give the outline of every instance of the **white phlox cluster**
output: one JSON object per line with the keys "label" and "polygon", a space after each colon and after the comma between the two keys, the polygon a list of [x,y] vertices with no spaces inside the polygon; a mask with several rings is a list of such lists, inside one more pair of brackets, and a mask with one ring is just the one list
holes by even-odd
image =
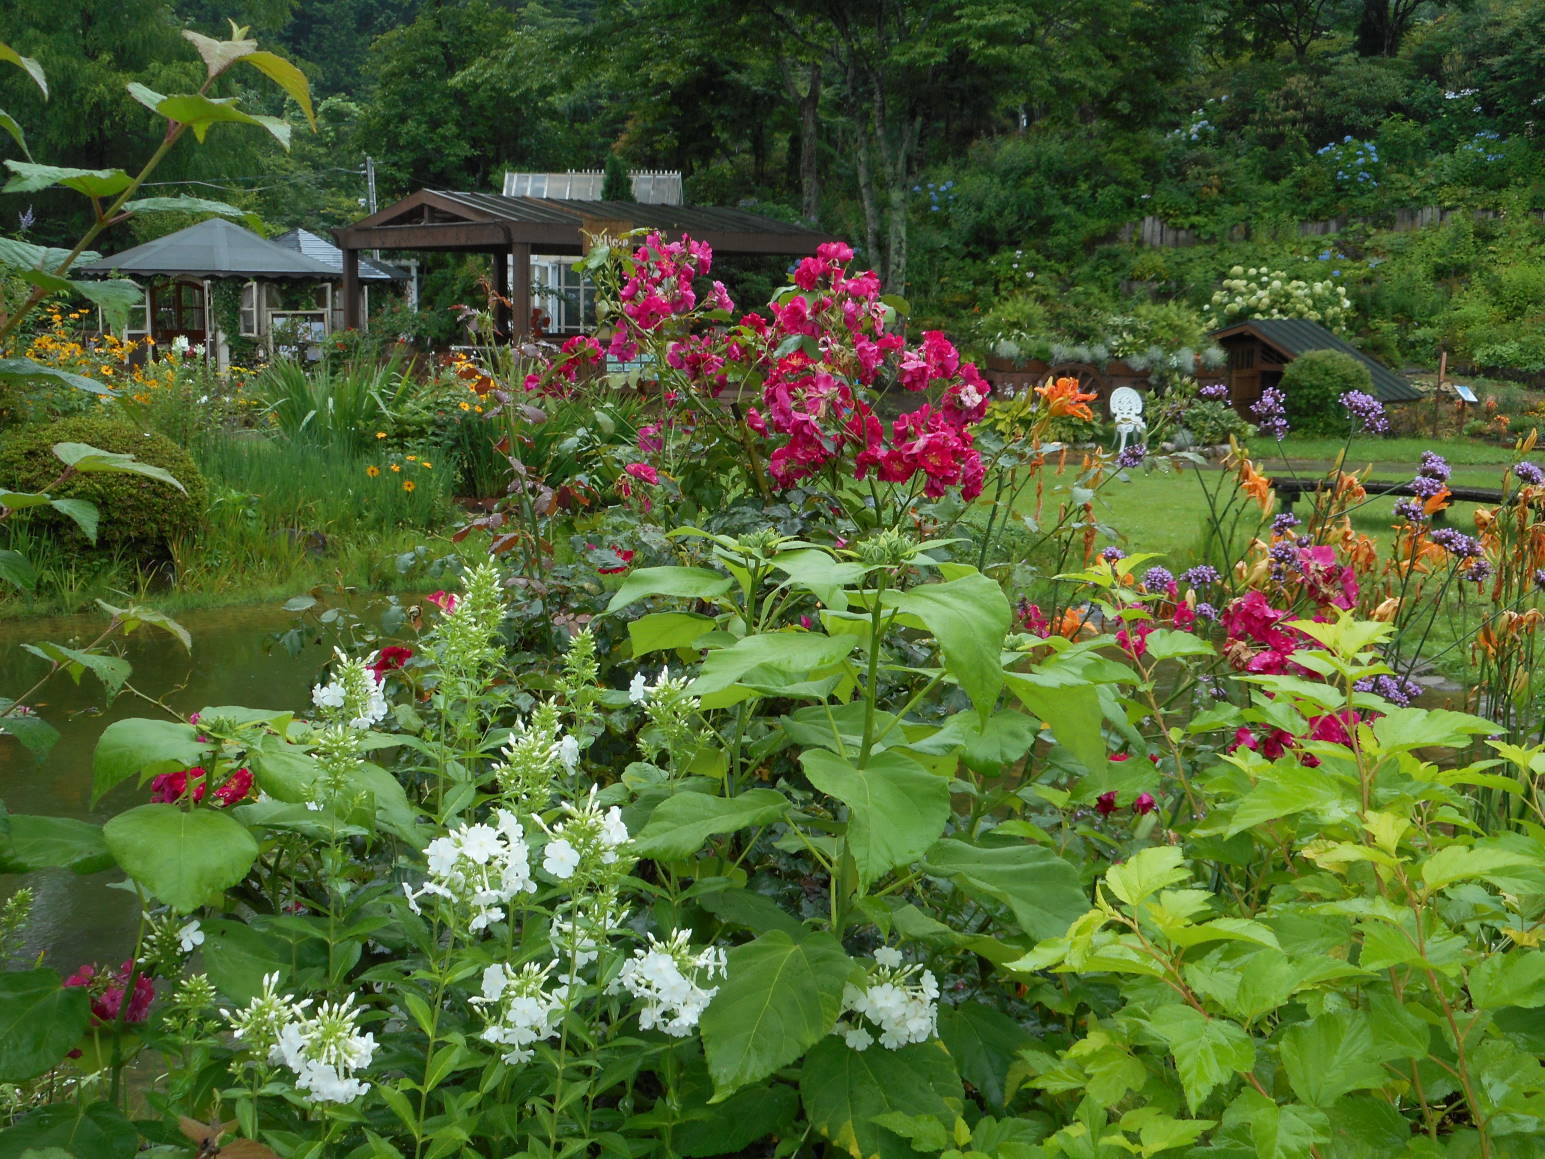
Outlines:
{"label": "white phlox cluster", "polygon": [[388,708],[381,685],[363,660],[348,658],[341,650],[335,649],[337,664],[333,682],[313,686],[312,695],[313,704],[324,711],[324,716],[358,730],[367,730],[386,716]]}
{"label": "white phlox cluster", "polygon": [[578,873],[588,875],[619,861],[619,852],[629,841],[629,834],[616,805],[603,812],[597,802],[596,787],[592,787],[586,802],[582,809],[566,802],[562,807],[568,816],[548,829],[549,840],[543,852],[542,870],[557,880],[568,881]]}
{"label": "white phlox cluster", "polygon": [[504,790],[522,803],[545,805],[551,794],[553,784],[560,772],[574,773],[578,768],[580,756],[580,742],[574,735],[563,733],[558,710],[551,702],[542,702],[532,713],[529,719],[515,725],[492,773]]}
{"label": "white phlox cluster", "polygon": [[547,984],[552,965],[539,966],[529,963],[516,972],[500,962],[484,969],[481,995],[469,1001],[480,1008],[488,1024],[481,1036],[485,1041],[510,1048],[502,1057],[506,1063],[517,1064],[531,1059],[533,1045],[557,1034],[568,999],[568,986],[560,982],[548,989]]}
{"label": "white phlox cluster", "polygon": [[630,702],[636,705],[645,705],[660,698],[662,693],[679,692],[685,688],[688,682],[685,677],[672,679],[668,666],[662,666],[654,683],[648,683],[645,673],[641,671],[636,672],[629,686],[629,694]]}
{"label": "white phlox cluster", "polygon": [[894,1050],[906,1045],[928,1041],[936,1036],[939,988],[934,975],[916,964],[903,965],[900,952],[892,947],[880,947],[874,954],[875,966],[862,986],[849,983],[844,989],[841,1013],[833,1032],[840,1034],[853,1050],[866,1050],[876,1039],[870,1027],[878,1032],[878,1040],[885,1048]]}
{"label": "white phlox cluster", "polygon": [[488,823],[465,825],[430,843],[426,849],[428,879],[415,891],[407,882],[402,885],[410,907],[418,914],[418,899],[425,895],[443,897],[470,912],[469,929],[476,932],[505,917],[504,906],[519,894],[535,892],[536,885],[531,876],[528,844],[516,814],[503,809],[496,811]]}
{"label": "white phlox cluster", "polygon": [[296,1087],[313,1103],[348,1103],[367,1091],[370,1085],[354,1077],[355,1072],[368,1066],[377,1047],[373,1034],[359,1034],[353,994],[340,1003],[324,1002],[310,1018],[305,1014],[313,1001],[277,992],[278,973],[265,976],[262,992],[240,1011],[222,1010],[222,1015],[232,1026],[234,1035],[257,1057],[272,1065],[284,1065],[296,1075]]}
{"label": "white phlox cluster", "polygon": [[688,944],[688,931],[674,930],[664,943],[650,935],[648,948],[635,950],[633,956],[624,962],[609,991],[624,990],[644,1003],[639,1016],[641,1029],[657,1028],[674,1037],[685,1037],[695,1029],[703,1012],[718,990],[718,986],[703,986],[704,982],[726,975],[726,955],[723,949],[711,946],[695,952]]}

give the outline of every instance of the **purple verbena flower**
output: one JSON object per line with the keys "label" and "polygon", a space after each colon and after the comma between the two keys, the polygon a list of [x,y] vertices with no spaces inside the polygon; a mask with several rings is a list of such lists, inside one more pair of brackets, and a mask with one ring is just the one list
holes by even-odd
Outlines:
{"label": "purple verbena flower", "polygon": [[1366,392],[1353,390],[1343,393],[1338,400],[1353,419],[1361,423],[1364,432],[1370,434],[1386,434],[1390,430],[1382,402]]}
{"label": "purple verbena flower", "polygon": [[1197,392],[1201,398],[1213,401],[1228,401],[1230,394],[1228,384],[1221,382],[1215,382],[1202,385]]}
{"label": "purple verbena flower", "polygon": [[1533,579],[1536,590],[1545,590],[1545,569],[1537,569],[1534,573]]}
{"label": "purple verbena flower", "polygon": [[1218,570],[1211,565],[1201,564],[1186,570],[1179,577],[1180,582],[1192,587],[1200,587],[1219,582],[1222,577]]}
{"label": "purple verbena flower", "polygon": [[1527,461],[1521,461],[1513,466],[1513,473],[1525,484],[1530,486],[1545,484],[1545,473],[1539,466]]}
{"label": "purple verbena flower", "polygon": [[1195,606],[1194,610],[1195,614],[1199,620],[1212,621],[1218,620],[1219,616],[1218,610],[1213,604],[1206,602],[1198,602]]}
{"label": "purple verbena flower", "polygon": [[1258,433],[1280,441],[1290,431],[1285,412],[1285,395],[1278,387],[1268,387],[1263,392],[1258,401],[1251,406],[1250,411],[1255,418]]}
{"label": "purple verbena flower", "polygon": [[1274,536],[1287,536],[1292,528],[1301,524],[1302,520],[1297,516],[1289,512],[1282,512],[1275,516],[1272,522],[1271,531]]}
{"label": "purple verbena flower", "polygon": [[1423,504],[1415,500],[1403,500],[1395,503],[1394,512],[1395,517],[1413,523],[1426,521],[1428,517]]}
{"label": "purple verbena flower", "polygon": [[1121,450],[1116,460],[1118,468],[1127,469],[1136,468],[1146,459],[1147,451],[1146,444],[1131,444]]}
{"label": "purple verbena flower", "polygon": [[1100,554],[1100,558],[1112,564],[1126,557],[1126,552],[1122,549],[1116,546],[1109,546],[1102,550]]}
{"label": "purple verbena flower", "polygon": [[1461,578],[1479,584],[1491,577],[1493,570],[1492,565],[1484,559],[1472,559],[1462,574]]}
{"label": "purple verbena flower", "polygon": [[1167,592],[1175,583],[1174,577],[1169,570],[1161,566],[1155,566],[1148,569],[1141,580],[1143,585],[1149,592]]}
{"label": "purple verbena flower", "polygon": [[1359,680],[1354,685],[1354,689],[1363,692],[1371,692],[1382,697],[1398,707],[1409,707],[1422,690],[1421,686],[1410,680],[1386,674]]}
{"label": "purple verbena flower", "polygon": [[1450,476],[1451,469],[1445,458],[1429,450],[1423,452],[1418,473],[1422,477],[1434,478],[1446,482]]}
{"label": "purple verbena flower", "polygon": [[1440,494],[1447,488],[1444,479],[1438,477],[1425,475],[1417,475],[1412,481],[1411,485],[1413,493],[1420,498],[1431,498]]}
{"label": "purple verbena flower", "polygon": [[1443,527],[1432,532],[1431,536],[1432,540],[1452,555],[1462,559],[1474,559],[1481,555],[1481,548],[1476,539],[1451,527]]}

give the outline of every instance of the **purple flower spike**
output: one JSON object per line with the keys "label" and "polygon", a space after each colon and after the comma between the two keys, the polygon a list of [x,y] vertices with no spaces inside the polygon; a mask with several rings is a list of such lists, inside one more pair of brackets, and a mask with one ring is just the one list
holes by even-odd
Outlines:
{"label": "purple flower spike", "polygon": [[1353,419],[1361,423],[1364,432],[1370,434],[1388,434],[1389,426],[1383,405],[1378,399],[1363,391],[1347,391],[1340,396],[1339,401]]}

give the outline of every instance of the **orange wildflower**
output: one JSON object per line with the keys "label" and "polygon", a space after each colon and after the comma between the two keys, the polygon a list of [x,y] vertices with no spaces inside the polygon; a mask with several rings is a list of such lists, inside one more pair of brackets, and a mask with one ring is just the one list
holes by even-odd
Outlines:
{"label": "orange wildflower", "polygon": [[1094,416],[1087,404],[1098,396],[1094,393],[1082,393],[1077,379],[1064,377],[1034,388],[1046,403],[1049,415],[1053,417],[1068,416],[1092,422]]}
{"label": "orange wildflower", "polygon": [[1269,513],[1272,505],[1272,489],[1270,479],[1257,471],[1250,459],[1239,459],[1239,487],[1256,500],[1263,513]]}

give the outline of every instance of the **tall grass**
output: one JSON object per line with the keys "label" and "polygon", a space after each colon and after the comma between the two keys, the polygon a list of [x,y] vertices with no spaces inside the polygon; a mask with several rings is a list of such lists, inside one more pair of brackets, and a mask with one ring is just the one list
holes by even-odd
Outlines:
{"label": "tall grass", "polygon": [[395,354],[385,362],[349,361],[335,365],[303,363],[292,359],[279,359],[263,370],[249,385],[249,391],[261,400],[264,413],[293,441],[364,450],[376,432],[403,407],[416,388],[403,357]]}

